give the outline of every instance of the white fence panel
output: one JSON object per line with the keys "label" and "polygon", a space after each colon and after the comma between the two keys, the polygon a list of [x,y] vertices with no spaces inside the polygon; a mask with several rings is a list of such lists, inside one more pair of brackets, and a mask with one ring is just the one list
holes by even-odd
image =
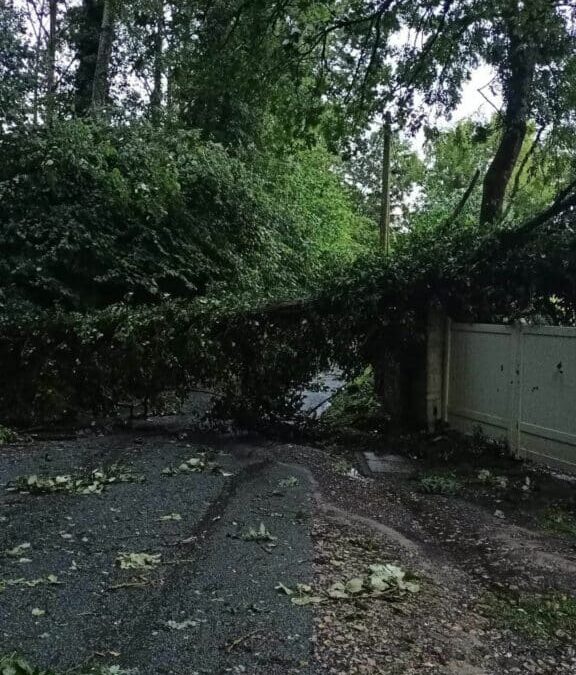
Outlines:
{"label": "white fence panel", "polygon": [[511,370],[514,348],[513,330],[506,326],[482,324],[465,325],[453,323],[451,333],[451,347],[448,390],[449,394],[448,417],[451,425],[464,431],[470,431],[473,426],[481,425],[489,435],[508,438],[512,400],[512,375]]}
{"label": "white fence panel", "polygon": [[482,324],[452,324],[449,331],[446,355],[446,419],[452,427],[468,432],[479,426],[490,437],[507,440],[512,450],[518,454],[560,469],[576,471],[576,328],[510,326]]}
{"label": "white fence panel", "polygon": [[523,454],[533,459],[558,466],[572,465],[572,470],[576,469],[576,328],[522,328],[522,368],[520,390],[519,433],[518,446]]}

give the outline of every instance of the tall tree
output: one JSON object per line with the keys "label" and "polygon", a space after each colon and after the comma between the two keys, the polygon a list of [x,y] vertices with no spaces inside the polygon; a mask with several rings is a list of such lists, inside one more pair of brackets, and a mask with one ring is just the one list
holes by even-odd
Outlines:
{"label": "tall tree", "polygon": [[49,23],[47,53],[47,86],[46,115],[48,127],[52,125],[55,111],[56,85],[56,67],[57,45],[58,0],[49,0]]}
{"label": "tall tree", "polygon": [[502,17],[505,31],[506,53],[500,67],[504,88],[505,110],[502,122],[502,131],[501,140],[493,159],[485,175],[480,217],[481,222],[486,224],[498,220],[502,216],[507,189],[525,139],[532,106],[532,90],[535,76],[538,48],[535,38],[536,30],[541,30],[535,10],[535,3],[529,0],[525,3],[514,0],[506,8]]}
{"label": "tall tree", "polygon": [[[485,176],[480,219],[483,223],[495,222],[502,215],[509,184],[519,157],[529,121],[534,119],[539,126],[560,124],[576,112],[576,99],[563,73],[576,69],[576,27],[574,4],[563,0],[429,0],[423,3],[410,0],[381,0],[377,2],[350,2],[343,13],[320,28],[311,44],[320,44],[327,55],[331,84],[328,90],[336,105],[360,112],[360,116],[348,114],[349,120],[365,125],[376,119],[383,109],[393,109],[395,118],[406,129],[415,130],[427,124],[432,113],[448,115],[460,102],[463,87],[479,64],[486,63],[494,68],[504,101],[504,110],[500,120],[501,140]],[[339,126],[338,136],[350,136],[350,130]]]}
{"label": "tall tree", "polygon": [[0,3],[0,131],[24,119],[30,111],[30,100],[33,96],[35,81],[34,51],[27,45],[24,18],[10,3]]}
{"label": "tall tree", "polygon": [[94,71],[92,90],[91,109],[93,113],[98,113],[107,105],[110,84],[109,79],[109,73],[113,47],[116,16],[116,6],[117,0],[103,0],[102,17],[97,56]]}
{"label": "tall tree", "polygon": [[153,119],[158,119],[161,110],[163,97],[164,59],[165,10],[164,0],[157,0],[155,10],[155,17],[156,23],[153,41],[153,86],[150,101]]}
{"label": "tall tree", "polygon": [[390,249],[390,228],[391,206],[390,200],[391,196],[391,188],[390,184],[391,172],[391,157],[392,135],[391,116],[389,112],[386,113],[382,131],[383,139],[382,168],[381,167],[382,179],[381,212],[380,213],[380,241],[385,254],[388,254]]}
{"label": "tall tree", "polygon": [[74,106],[76,114],[81,116],[89,112],[92,102],[96,64],[98,56],[104,4],[103,0],[82,0],[82,6],[69,9],[72,40],[76,53],[78,64],[75,76],[74,95]]}

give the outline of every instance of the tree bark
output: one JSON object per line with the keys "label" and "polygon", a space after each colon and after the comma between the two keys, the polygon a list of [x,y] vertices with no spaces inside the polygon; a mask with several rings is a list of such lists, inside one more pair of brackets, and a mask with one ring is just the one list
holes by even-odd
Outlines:
{"label": "tree bark", "polygon": [[504,202],[508,185],[519,157],[526,134],[531,107],[530,100],[535,71],[535,58],[534,47],[531,40],[522,35],[518,26],[518,13],[508,21],[509,49],[509,71],[505,88],[506,111],[504,116],[502,137],[498,148],[484,179],[480,219],[481,224],[489,224],[502,218]]}
{"label": "tree bark", "polygon": [[103,10],[103,0],[83,0],[81,8],[69,10],[74,18],[73,24],[77,27],[74,34],[74,40],[78,64],[75,80],[75,110],[78,115],[86,115],[90,110],[94,85],[95,66],[98,56]]}
{"label": "tree bark", "polygon": [[54,120],[56,85],[56,59],[57,37],[57,22],[58,0],[49,0],[49,29],[47,51],[47,88],[46,111],[46,117],[47,125],[51,127]]}
{"label": "tree bark", "polygon": [[164,0],[158,0],[157,7],[156,26],[156,30],[154,38],[154,57],[153,88],[150,100],[152,119],[157,122],[161,111],[163,96],[163,82],[164,70],[163,47],[165,23],[164,12]]}
{"label": "tree bark", "polygon": [[382,181],[381,209],[380,218],[380,241],[385,254],[389,254],[390,244],[390,184],[391,162],[391,120],[390,113],[386,113],[383,132]]}
{"label": "tree bark", "polygon": [[115,19],[116,9],[115,0],[104,0],[101,26],[97,57],[94,72],[91,106],[91,110],[93,114],[99,114],[105,107],[108,99],[109,91],[109,73],[114,39]]}

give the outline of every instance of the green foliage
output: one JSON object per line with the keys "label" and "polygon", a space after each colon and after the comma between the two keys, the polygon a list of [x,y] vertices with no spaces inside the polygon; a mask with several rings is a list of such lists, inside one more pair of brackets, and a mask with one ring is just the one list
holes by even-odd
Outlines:
{"label": "green foliage", "polygon": [[381,406],[375,395],[374,375],[371,369],[367,369],[365,372],[348,384],[332,398],[330,406],[322,416],[322,422],[333,428],[372,429],[381,425],[386,419]]}
{"label": "green foliage", "polygon": [[[229,307],[216,300],[202,299],[195,304],[170,302],[139,308],[118,305],[87,315],[72,313],[40,314],[4,323],[0,332],[0,354],[6,386],[0,392],[0,409],[4,415],[25,420],[69,417],[83,410],[102,415],[117,411],[120,403],[143,401],[153,408],[164,391],[170,391],[183,396],[197,383],[220,390],[227,415],[242,411],[245,419],[292,408],[298,397],[290,393],[291,388],[311,378],[325,363],[329,349],[309,350],[311,335],[317,336],[320,328],[317,323],[292,317],[246,316],[236,300]],[[307,353],[299,350],[307,345]]]}
{"label": "green foliage", "polygon": [[277,537],[273,536],[266,527],[262,521],[257,528],[253,527],[249,527],[248,530],[241,535],[241,539],[245,541],[261,543],[266,543],[270,544],[276,541]]}
{"label": "green foliage", "polygon": [[32,494],[53,494],[57,493],[85,495],[100,494],[111,484],[135,482],[144,482],[144,476],[137,474],[130,469],[114,463],[111,467],[96,469],[83,475],[58,475],[53,477],[38,475],[20,476],[8,484],[8,490]]}
{"label": "green foliage", "polygon": [[0,658],[0,675],[56,675],[52,672],[38,669],[33,667],[25,660],[17,656],[5,656]]}
{"label": "green foliage", "polygon": [[[377,130],[357,141],[354,151],[344,166],[343,173],[355,195],[359,208],[375,223],[379,222],[381,206],[382,186],[383,130]],[[411,147],[407,140],[400,138],[393,138],[391,154],[391,204],[393,211],[400,210],[411,228],[412,225],[410,204],[415,190],[421,187],[427,177],[425,164]],[[377,246],[376,227],[374,229],[373,249]],[[395,220],[392,225],[399,225]]]}
{"label": "green foliage", "polygon": [[111,129],[82,122],[63,123],[49,133],[6,133],[0,140],[4,161],[0,173],[0,245],[5,252],[0,263],[0,302],[81,310],[122,302],[137,304],[223,292],[265,297],[297,294],[316,285],[328,266],[350,261],[361,249],[354,239],[365,223],[354,214],[344,189],[330,167],[330,156],[320,151],[303,153],[287,168],[276,164],[263,180],[247,164],[229,156],[221,146],[200,142],[193,133],[159,131],[142,124]]}
{"label": "green foliage", "polygon": [[462,486],[460,482],[454,474],[430,474],[420,478],[418,481],[419,488],[422,492],[430,494],[451,495],[457,495],[461,490]]}
{"label": "green foliage", "polygon": [[0,414],[16,420],[52,419],[85,411],[103,415],[139,401],[154,407],[166,391],[183,396],[195,384],[214,385],[229,402],[241,393],[247,411],[258,398],[261,413],[295,406],[298,396],[288,393],[291,386],[305,381],[326,358],[334,341],[296,363],[303,337],[328,331],[326,324],[287,316],[278,321],[242,314],[266,299],[299,296],[317,290],[324,279],[359,256],[368,223],[354,214],[349,194],[332,170],[330,154],[320,148],[298,153],[289,164],[258,155],[251,162],[230,155],[218,144],[200,142],[194,133],[159,130],[143,123],[111,128],[77,120],[32,133],[22,129],[4,134],[0,139],[5,161],[0,169],[0,245],[4,253],[0,262],[0,361],[6,385],[0,393]]}
{"label": "green foliage", "polygon": [[0,425],[0,446],[5,444],[17,442],[19,438],[17,433],[8,428],[4,426]]}
{"label": "green foliage", "polygon": [[[574,155],[573,133],[575,48],[571,23],[545,0],[468,3],[369,3],[347,0],[332,7],[313,0],[298,3],[220,0],[205,7],[195,3],[137,2],[117,3],[112,54],[104,87],[110,104],[97,121],[76,118],[89,113],[96,59],[106,51],[99,6],[59,8],[56,45],[47,41],[47,17],[39,16],[37,45],[23,31],[21,18],[11,9],[0,9],[0,154],[0,365],[4,385],[0,393],[0,416],[22,420],[52,419],[85,411],[105,415],[140,401],[155,408],[166,392],[184,397],[196,383],[217,389],[220,414],[244,419],[270,418],[295,408],[298,388],[320,369],[337,363],[354,376],[376,361],[386,339],[403,355],[419,353],[426,308],[438,300],[458,319],[509,320],[526,316],[571,322],[575,318],[576,256],[573,213],[552,220],[535,234],[517,239],[507,229],[549,201],[556,188],[565,185]],[[440,135],[428,128],[428,154],[424,163],[402,143],[396,143],[394,199],[405,206],[417,192],[416,208],[404,217],[390,258],[377,252],[375,222],[356,214],[356,205],[374,220],[379,199],[380,139],[364,137],[368,122],[380,121],[385,108],[394,112],[394,125],[409,131],[423,126],[426,118],[413,95],[420,90],[425,107],[453,111],[472,68],[483,60],[494,66],[506,98],[513,85],[515,40],[534,63],[533,84],[524,97],[525,117],[534,116],[538,125],[555,124],[534,152],[526,140],[510,189],[511,204],[502,226],[479,228],[474,215],[480,202],[480,183],[455,223],[446,222],[477,168],[484,172],[506,128],[506,116],[489,124],[464,123]],[[341,416],[373,414],[367,383]],[[357,160],[343,165],[324,148],[323,135],[329,148],[357,147]],[[260,310],[265,302],[302,298],[301,302]],[[397,39],[400,29],[416,38],[400,45]],[[56,76],[57,97],[48,90],[49,75]],[[50,72],[50,47],[56,46],[56,67]],[[69,50],[78,58],[68,73]]]}
{"label": "green foliage", "polygon": [[539,639],[555,641],[572,641],[576,635],[576,600],[571,596],[559,593],[537,594],[529,594],[525,593],[514,597],[506,596],[491,596],[484,608],[487,614],[503,627],[517,631]]}
{"label": "green foliage", "polygon": [[5,253],[0,264],[0,291],[6,300],[29,303],[42,307],[56,306],[83,310],[122,301],[135,303],[156,302],[167,297],[192,298],[222,286],[267,288],[273,280],[292,290],[305,281],[308,269],[287,269],[282,263],[282,247],[302,245],[290,222],[269,203],[257,178],[240,161],[232,159],[217,145],[199,143],[194,134],[157,132],[145,125],[107,129],[79,122],[62,124],[51,132],[6,134],[0,142],[4,161],[1,169],[0,244]]}
{"label": "green foliage", "polygon": [[[258,172],[269,177],[268,189],[271,201],[279,206],[290,220],[295,223],[299,234],[305,243],[307,252],[317,273],[326,278],[330,270],[348,265],[362,253],[376,245],[376,228],[375,223],[357,213],[351,191],[345,188],[339,175],[342,163],[320,143],[312,148],[300,151],[280,160],[273,157],[264,157]],[[288,260],[288,265],[298,263]]]}
{"label": "green foliage", "polygon": [[[450,217],[477,170],[483,177],[500,140],[501,130],[498,118],[494,117],[488,124],[466,120],[445,131],[429,131],[425,147],[424,170],[419,184],[419,194],[415,204],[409,211],[408,221],[411,228],[435,228]],[[564,132],[558,138],[559,130],[543,140],[531,125],[521,151],[517,167],[513,173],[507,197],[506,221],[518,222],[542,210],[553,200],[561,185],[570,174],[575,152],[574,138]],[[482,184],[479,180],[457,225],[475,227],[482,194]]]}
{"label": "green foliage", "polygon": [[[300,138],[308,138],[309,130],[317,120],[317,109],[322,107],[318,100],[311,101],[308,96],[313,87],[313,62],[297,59],[297,50],[308,21],[320,18],[314,9],[322,4],[311,0],[305,0],[295,5],[261,0],[245,3],[238,0],[219,0],[206,9],[189,2],[176,9],[173,26],[177,39],[169,58],[173,63],[173,87],[175,96],[186,104],[178,111],[180,122],[189,127],[201,129],[205,136],[223,143],[238,146],[263,148],[271,144],[281,148]],[[275,133],[269,134],[270,123]]]}
{"label": "green foliage", "polygon": [[540,525],[545,529],[551,532],[572,537],[576,537],[576,515],[565,508],[559,507],[554,507],[546,510],[542,515],[539,520]]}
{"label": "green foliage", "polygon": [[[53,670],[46,670],[33,666],[23,658],[16,655],[8,655],[4,656],[0,656],[0,675],[61,675]],[[80,675],[130,675],[131,671],[123,669],[118,666],[96,666],[78,671]]]}
{"label": "green foliage", "polygon": [[26,44],[26,33],[23,18],[13,6],[13,3],[1,3],[0,8],[0,129],[6,124],[10,125],[20,121],[25,117],[27,110],[27,96],[33,90],[34,78],[30,68],[33,54]]}
{"label": "green foliage", "polygon": [[[338,364],[352,374],[375,360],[392,337],[398,350],[419,348],[426,308],[432,297],[443,302],[455,318],[492,321],[530,315],[565,321],[573,320],[576,251],[571,233],[572,214],[552,221],[514,246],[505,245],[507,233],[496,230],[482,231],[476,226],[419,229],[398,238],[393,256],[385,260],[380,254],[364,255],[332,276],[313,302],[282,303],[260,310],[253,307],[274,288],[262,289],[253,280],[244,284],[253,292],[196,298],[195,302],[158,299],[155,304],[132,306],[122,303],[88,313],[53,311],[27,313],[5,311],[1,318],[0,355],[6,386],[0,392],[0,412],[5,418],[50,419],[87,410],[99,414],[115,412],[121,403],[143,401],[154,407],[166,390],[183,396],[199,382],[220,392],[221,414],[248,422],[255,419],[265,420],[295,409],[299,399],[295,391],[322,369]],[[290,270],[285,270],[279,288],[290,284]],[[257,271],[270,270],[268,260]],[[32,296],[28,286],[24,285],[28,298]]]}

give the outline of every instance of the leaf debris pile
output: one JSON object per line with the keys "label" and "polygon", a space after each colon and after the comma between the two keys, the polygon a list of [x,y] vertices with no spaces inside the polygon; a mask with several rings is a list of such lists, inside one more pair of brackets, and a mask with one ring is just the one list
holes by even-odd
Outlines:
{"label": "leaf debris pile", "polygon": [[[59,585],[61,583],[56,575],[50,574],[44,577],[33,579],[18,578],[14,579],[0,579],[0,592],[9,587],[15,587],[34,588],[43,585]],[[2,675],[1,670],[0,675]]]}
{"label": "leaf debris pile", "polygon": [[401,567],[390,564],[373,564],[368,567],[365,575],[355,576],[334,583],[320,594],[315,595],[311,586],[304,584],[297,584],[296,588],[292,589],[280,583],[276,586],[276,590],[290,596],[292,604],[300,605],[317,604],[328,598],[335,600],[341,600],[385,598],[391,600],[398,600],[408,593],[416,593],[420,592],[420,587]]}
{"label": "leaf debris pile", "polygon": [[[45,670],[31,665],[29,662],[17,655],[11,654],[12,655],[0,656],[0,675],[65,675],[52,670]],[[77,671],[77,669],[72,669],[80,675],[136,675],[136,671],[123,669],[118,665],[106,666],[99,665],[91,667],[87,670]]]}
{"label": "leaf debris pile", "polygon": [[242,534],[241,537],[244,541],[251,541],[263,543],[270,543],[275,542],[277,538],[271,534],[264,524],[265,523],[261,522],[258,528],[249,527],[248,531]]}
{"label": "leaf debris pile", "polygon": [[161,555],[159,554],[140,553],[130,552],[121,552],[116,559],[117,566],[125,570],[133,569],[140,570],[150,570],[156,568],[161,562]]}
{"label": "leaf debris pile", "polygon": [[52,494],[57,493],[87,495],[94,494],[100,494],[110,485],[116,483],[140,483],[145,481],[144,476],[134,472],[129,468],[119,464],[114,464],[107,468],[98,468],[86,475],[76,476],[69,474],[50,476],[45,476],[34,474],[27,476],[20,476],[8,484],[8,491],[15,492],[37,494]]}
{"label": "leaf debris pile", "polygon": [[214,459],[214,452],[201,452],[196,456],[186,460],[177,466],[167,467],[162,470],[162,475],[169,476],[173,476],[182,474],[199,473],[210,473],[219,474],[228,477],[232,475],[230,472],[226,472]]}
{"label": "leaf debris pile", "polygon": [[312,587],[306,584],[298,583],[294,589],[288,587],[281,583],[278,583],[275,588],[278,591],[290,597],[291,602],[296,605],[301,606],[312,604],[318,604],[322,602],[324,598],[319,595],[315,595]]}

